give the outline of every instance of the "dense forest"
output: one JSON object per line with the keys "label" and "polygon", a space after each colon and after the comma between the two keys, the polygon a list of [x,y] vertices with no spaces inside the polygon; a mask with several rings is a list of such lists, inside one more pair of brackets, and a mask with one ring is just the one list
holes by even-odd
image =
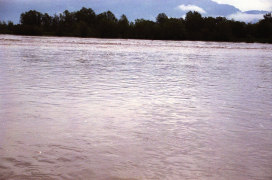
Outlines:
{"label": "dense forest", "polygon": [[229,20],[224,17],[203,17],[199,12],[188,12],[185,18],[170,18],[164,13],[158,14],[155,22],[153,21],[142,19],[138,19],[133,22],[129,22],[126,16],[122,15],[119,20],[111,11],[104,12],[100,14],[96,14],[92,9],[83,7],[81,10],[73,12],[66,10],[62,13],[51,16],[47,13],[43,13],[32,10],[21,14],[20,19],[20,24],[15,24],[12,22],[5,23],[7,22],[0,21],[0,33],[5,34],[32,35],[61,36],[95,37],[104,38],[125,38],[144,39],[177,40],[201,40],[208,41],[259,42],[263,42],[272,43],[272,18],[271,13],[265,14],[263,19],[256,23],[246,23],[233,20]]}

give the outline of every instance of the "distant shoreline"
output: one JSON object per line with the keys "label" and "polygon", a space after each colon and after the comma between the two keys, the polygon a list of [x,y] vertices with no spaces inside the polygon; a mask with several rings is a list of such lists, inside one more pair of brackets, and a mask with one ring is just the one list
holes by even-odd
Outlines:
{"label": "distant shoreline", "polygon": [[227,42],[263,43],[272,43],[272,18],[271,13],[265,14],[263,19],[254,24],[236,21],[232,20],[228,20],[224,17],[203,17],[199,12],[188,12],[185,18],[169,18],[166,14],[162,13],[158,14],[156,21],[152,21],[143,19],[136,19],[135,22],[129,22],[126,16],[122,15],[118,20],[113,13],[109,11],[100,14],[96,14],[91,8],[83,8],[81,10],[73,12],[66,10],[62,13],[51,16],[44,12],[44,14],[34,10],[29,11],[21,14],[20,20],[20,24],[13,24],[13,22],[0,22],[0,34],[22,35],[39,36],[74,37],[93,38],[124,39],[164,40],[183,41]]}
{"label": "distant shoreline", "polygon": [[252,41],[248,42],[244,41],[223,41],[203,40],[174,40],[156,39],[146,39],[124,38],[112,38],[94,37],[89,37],[71,36],[65,36],[47,35],[32,35],[14,34],[1,34],[0,32],[0,36],[3,35],[17,36],[30,37],[44,37],[67,38],[72,38],[89,39],[101,39],[120,40],[139,40],[156,41],[171,41],[184,42],[188,41],[197,42],[207,42],[224,43],[246,43],[251,44],[255,43],[262,44],[272,44],[271,42],[264,42]]}

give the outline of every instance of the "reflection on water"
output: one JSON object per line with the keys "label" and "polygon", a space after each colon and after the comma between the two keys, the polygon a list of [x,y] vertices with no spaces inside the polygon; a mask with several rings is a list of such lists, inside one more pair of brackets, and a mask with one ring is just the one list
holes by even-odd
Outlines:
{"label": "reflection on water", "polygon": [[31,178],[54,179],[246,179],[268,180],[272,177],[272,45],[259,44],[199,42],[150,41],[144,40],[123,40],[12,36],[0,35],[0,179],[27,179]]}

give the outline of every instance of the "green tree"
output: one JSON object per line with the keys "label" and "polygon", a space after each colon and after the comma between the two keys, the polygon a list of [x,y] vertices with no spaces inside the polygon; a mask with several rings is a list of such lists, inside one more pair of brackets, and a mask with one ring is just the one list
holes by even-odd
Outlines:
{"label": "green tree", "polygon": [[153,22],[153,21],[141,19],[137,19],[135,20],[134,31],[134,36],[135,38],[146,39],[156,39],[158,37],[157,32],[156,23]]}
{"label": "green tree", "polygon": [[126,16],[123,14],[120,18],[118,22],[118,28],[119,36],[123,38],[127,38],[129,33],[129,22]]}
{"label": "green tree", "polygon": [[69,36],[94,37],[111,38],[128,38],[181,40],[198,40],[221,41],[227,41],[268,42],[272,43],[272,14],[270,13],[265,14],[263,19],[254,24],[241,22],[232,20],[228,20],[224,17],[202,17],[200,13],[191,11],[187,13],[185,19],[181,18],[168,18],[165,13],[158,14],[155,22],[153,21],[142,19],[138,19],[134,22],[130,22],[125,15],[121,15],[119,21],[111,11],[104,12],[98,15],[90,8],[83,7],[79,11],[71,12],[66,10],[62,13],[51,16],[46,13],[44,14],[34,10],[32,10],[22,13],[20,17],[20,24],[14,24],[11,22],[5,23],[7,22],[0,21],[0,33],[12,34],[35,35],[46,35]]}
{"label": "green tree", "polygon": [[43,28],[44,31],[48,33],[51,29],[52,23],[52,17],[50,16],[46,13],[44,15],[43,13],[41,20],[41,24]]}
{"label": "green tree", "polygon": [[83,21],[84,22],[88,24],[89,25],[93,25],[95,22],[96,15],[94,11],[90,8],[86,9],[88,8],[83,7],[80,11],[75,12],[75,18],[77,22]]}
{"label": "green tree", "polygon": [[186,14],[185,21],[186,28],[189,39],[196,40],[200,40],[201,38],[201,33],[203,26],[203,22],[204,22],[202,17],[201,14],[195,11],[193,12],[191,11]]}
{"label": "green tree", "polygon": [[26,25],[32,25],[39,26],[41,25],[41,21],[42,15],[41,13],[34,10],[31,10],[27,12],[21,14],[20,20],[21,24]]}
{"label": "green tree", "polygon": [[241,38],[245,38],[247,36],[246,25],[245,23],[236,21],[231,21],[231,24],[230,24],[232,31],[232,35],[236,38],[240,39]]}
{"label": "green tree", "polygon": [[265,38],[270,39],[268,38],[272,39],[272,18],[271,13],[269,13],[264,15],[264,19],[259,21],[257,25],[257,36],[261,38]]}
{"label": "green tree", "polygon": [[185,20],[186,26],[186,27],[188,31],[192,31],[194,32],[198,31],[202,28],[203,24],[203,19],[201,14],[195,11],[194,12],[190,11],[186,14]]}
{"label": "green tree", "polygon": [[97,16],[97,30],[99,34],[100,37],[107,37],[109,38],[116,37],[118,33],[117,30],[117,23],[118,21],[114,14],[110,11],[108,11],[103,13],[102,13]]}
{"label": "green tree", "polygon": [[168,21],[168,17],[165,13],[161,13],[159,14],[158,14],[156,18],[156,22],[160,24],[166,23]]}

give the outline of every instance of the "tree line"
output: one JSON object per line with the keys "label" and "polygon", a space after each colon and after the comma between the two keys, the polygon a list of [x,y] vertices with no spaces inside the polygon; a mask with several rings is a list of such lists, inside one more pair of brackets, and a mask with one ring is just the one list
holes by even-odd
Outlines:
{"label": "tree line", "polygon": [[184,18],[170,18],[164,13],[157,14],[156,21],[141,19],[136,19],[135,22],[130,22],[124,14],[119,19],[110,11],[97,14],[90,8],[83,8],[78,11],[70,12],[66,10],[62,13],[51,16],[47,13],[43,13],[33,10],[21,14],[19,24],[15,24],[12,22],[8,22],[0,21],[0,33],[5,34],[32,35],[63,36],[91,37],[106,38],[124,38],[143,39],[166,40],[200,40],[207,41],[258,42],[263,42],[272,43],[272,18],[271,13],[265,14],[263,19],[255,23],[247,23],[233,20],[229,20],[224,17],[202,17],[201,13],[189,11]]}

